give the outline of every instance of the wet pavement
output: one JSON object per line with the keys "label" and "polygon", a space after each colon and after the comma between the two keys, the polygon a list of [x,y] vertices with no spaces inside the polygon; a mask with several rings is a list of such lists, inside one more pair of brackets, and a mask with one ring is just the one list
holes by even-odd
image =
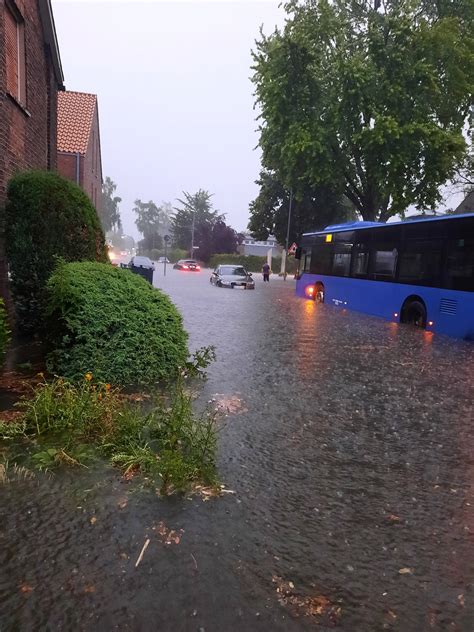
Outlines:
{"label": "wet pavement", "polygon": [[[219,434],[219,476],[234,493],[215,499],[159,498],[101,467],[0,485],[0,630],[120,630],[225,631],[339,629],[347,632],[444,630],[470,632],[474,629],[474,433],[473,397],[474,345],[295,298],[293,281],[276,279],[263,286],[258,274],[256,291],[226,290],[209,285],[209,274],[167,270],[167,277],[155,272],[155,284],[165,289],[180,308],[193,348],[214,343],[217,354],[200,397],[201,404],[213,399],[229,412]],[[147,538],[151,541],[138,568],[135,564]]]}

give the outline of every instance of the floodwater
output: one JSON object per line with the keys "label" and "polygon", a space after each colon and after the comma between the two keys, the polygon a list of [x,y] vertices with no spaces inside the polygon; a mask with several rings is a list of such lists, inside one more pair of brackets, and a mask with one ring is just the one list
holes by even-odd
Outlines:
{"label": "floodwater", "polygon": [[[103,468],[15,482],[0,487],[0,631],[13,630],[287,631],[340,629],[347,632],[444,630],[470,632],[474,629],[474,433],[473,399],[474,345],[295,298],[293,281],[276,279],[263,286],[258,274],[256,291],[225,290],[209,285],[209,272],[187,273],[168,269],[166,278],[155,272],[155,284],[165,289],[180,308],[193,348],[214,343],[217,354],[199,399],[203,403],[211,400],[228,412],[219,435],[219,476],[231,493],[217,499],[161,499]],[[136,562],[147,537],[151,540],[138,567]]]}

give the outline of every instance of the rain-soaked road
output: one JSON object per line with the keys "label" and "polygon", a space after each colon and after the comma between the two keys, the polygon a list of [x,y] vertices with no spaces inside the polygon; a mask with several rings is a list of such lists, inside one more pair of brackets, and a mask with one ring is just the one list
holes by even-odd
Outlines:
{"label": "rain-soaked road", "polygon": [[[347,632],[444,630],[472,632],[474,628],[474,456],[473,392],[474,346],[295,298],[293,282],[274,279],[265,287],[258,278],[255,292],[211,288],[208,273],[189,274],[168,270],[168,276],[154,281],[169,293],[182,312],[193,348],[214,343],[218,359],[209,369],[201,400],[226,397],[232,409],[220,434],[219,473],[226,486],[236,492],[214,500],[159,499],[149,492],[132,494],[133,485],[120,480],[113,472],[93,471],[7,485],[0,489],[0,630],[38,630],[291,631],[336,628]],[[181,534],[180,544],[165,545],[159,533],[159,521]],[[152,540],[138,569],[134,564],[148,534]]]}

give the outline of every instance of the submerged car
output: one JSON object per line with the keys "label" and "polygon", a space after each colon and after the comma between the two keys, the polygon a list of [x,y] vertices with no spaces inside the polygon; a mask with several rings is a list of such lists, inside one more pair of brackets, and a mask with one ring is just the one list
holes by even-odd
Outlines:
{"label": "submerged car", "polygon": [[214,271],[210,279],[211,284],[221,287],[228,287],[232,289],[235,287],[242,287],[245,289],[255,289],[255,283],[250,272],[247,272],[243,266],[233,265],[219,265]]}
{"label": "submerged car", "polygon": [[137,268],[141,268],[155,270],[155,266],[153,262],[147,257],[143,256],[133,256],[130,261],[129,267]]}
{"label": "submerged car", "polygon": [[197,261],[189,259],[187,260],[180,260],[176,263],[174,264],[173,268],[175,269],[189,271],[200,271],[200,266]]}

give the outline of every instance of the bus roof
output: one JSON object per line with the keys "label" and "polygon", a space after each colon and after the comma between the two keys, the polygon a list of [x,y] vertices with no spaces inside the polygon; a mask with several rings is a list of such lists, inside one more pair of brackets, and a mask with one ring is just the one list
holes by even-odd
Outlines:
{"label": "bus roof", "polygon": [[452,221],[458,219],[470,217],[474,219],[474,213],[466,213],[468,214],[448,215],[440,216],[414,217],[413,219],[407,218],[401,221],[388,223],[364,221],[358,221],[341,224],[332,225],[328,226],[322,230],[305,233],[301,236],[307,236],[323,234],[330,232],[338,232],[371,228],[380,228],[417,223],[423,222],[444,221]]}

